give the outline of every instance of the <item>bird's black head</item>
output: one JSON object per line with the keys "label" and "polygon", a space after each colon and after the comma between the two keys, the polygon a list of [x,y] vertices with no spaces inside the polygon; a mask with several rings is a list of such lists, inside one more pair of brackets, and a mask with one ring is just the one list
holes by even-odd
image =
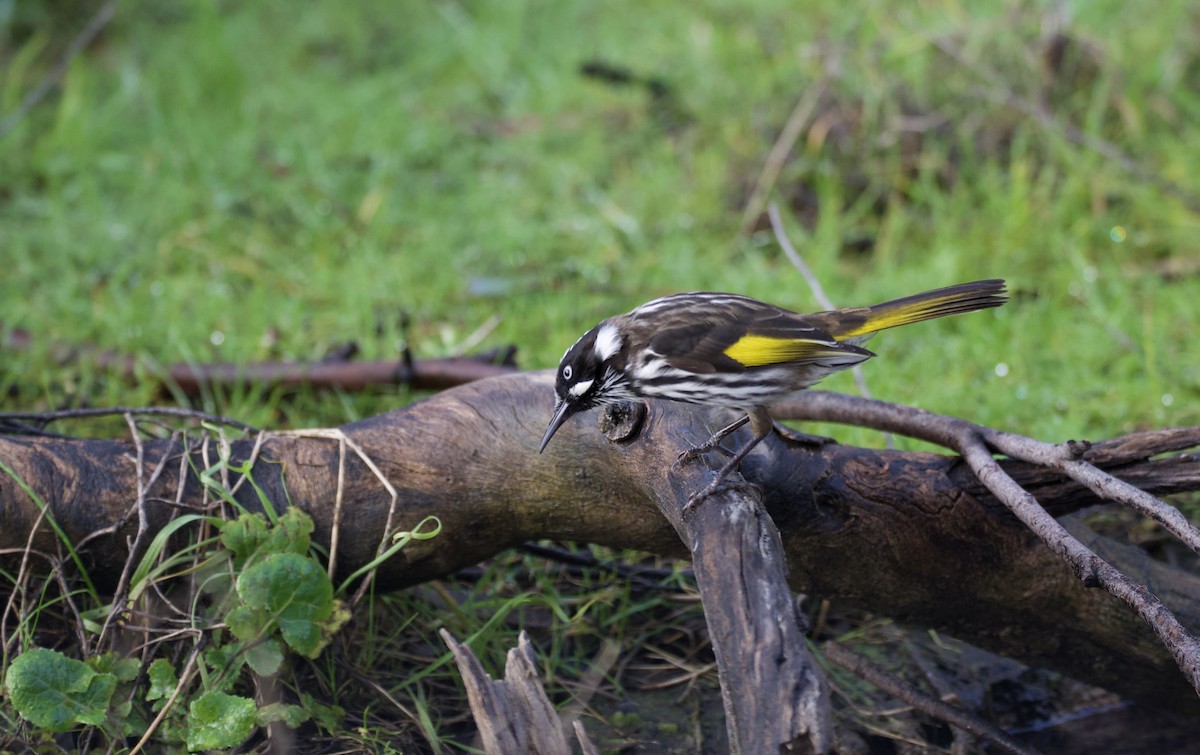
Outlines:
{"label": "bird's black head", "polygon": [[560,426],[574,414],[599,405],[624,401],[631,397],[627,390],[623,372],[617,364],[623,345],[623,339],[616,325],[609,321],[605,321],[586,333],[566,351],[557,370],[555,385],[557,400],[554,413],[540,446],[539,453],[544,449]]}

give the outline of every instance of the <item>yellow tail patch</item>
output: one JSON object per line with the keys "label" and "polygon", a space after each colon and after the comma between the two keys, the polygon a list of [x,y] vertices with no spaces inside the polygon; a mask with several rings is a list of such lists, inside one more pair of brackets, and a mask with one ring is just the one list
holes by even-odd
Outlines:
{"label": "yellow tail patch", "polygon": [[817,357],[828,352],[839,354],[845,353],[827,342],[805,339],[793,339],[747,334],[726,348],[722,353],[746,367],[756,367],[792,361],[808,357]]}
{"label": "yellow tail patch", "polygon": [[995,279],[962,284],[914,295],[866,308],[863,320],[856,323],[850,318],[846,318],[832,332],[838,341],[872,334],[881,330],[951,315],[961,314],[1002,305],[1007,299],[1004,280]]}
{"label": "yellow tail patch", "polygon": [[940,300],[916,302],[907,307],[876,313],[872,312],[861,326],[852,330],[838,333],[838,338],[849,338],[900,326],[937,318],[950,313],[946,311],[946,305],[955,303],[959,297],[948,297]]}

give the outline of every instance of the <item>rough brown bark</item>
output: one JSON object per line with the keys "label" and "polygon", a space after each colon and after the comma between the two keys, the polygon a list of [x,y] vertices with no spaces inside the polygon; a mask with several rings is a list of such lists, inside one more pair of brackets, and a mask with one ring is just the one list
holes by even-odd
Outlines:
{"label": "rough brown bark", "polygon": [[[518,646],[510,650],[507,657],[504,680],[491,680],[471,649],[454,639],[447,630],[441,629],[440,634],[452,652],[464,682],[485,753],[489,755],[506,755],[510,753],[528,753],[532,755],[571,755],[564,730],[537,674],[533,648],[524,632],[520,634]],[[580,742],[585,751],[591,743],[582,732]]]}
{"label": "rough brown bark", "polygon": [[[794,590],[831,597],[907,622],[937,628],[986,648],[1112,689],[1132,699],[1197,714],[1200,703],[1167,653],[1140,620],[1107,593],[1083,588],[1068,569],[991,498],[956,457],[799,444],[775,434],[742,465],[745,477],[764,486],[766,507],[781,533]],[[552,404],[549,375],[518,375],[473,383],[392,413],[341,428],[370,456],[398,491],[393,530],[410,529],[431,513],[441,518],[444,533],[431,541],[416,542],[379,568],[379,581],[397,587],[445,575],[528,539],[553,537],[685,556],[679,536],[655,504],[662,491],[695,473],[689,465],[673,469],[663,450],[701,441],[729,418],[698,408],[653,404],[636,440],[611,443],[586,419],[565,426],[544,455],[535,452]],[[13,474],[0,473],[0,548],[24,548],[40,511],[13,476],[26,482],[45,502],[73,543],[127,518],[137,490],[132,441],[0,438],[0,458]],[[324,439],[272,434],[260,446],[254,479],[280,507],[288,496],[317,520],[317,537],[329,541],[337,488],[338,443]],[[392,499],[364,462],[347,454],[338,568],[342,575],[371,560],[383,535]],[[1079,531],[1107,558],[1145,583],[1189,626],[1200,626],[1200,579]],[[1141,461],[1162,449],[1143,437],[1100,446],[1096,455],[1160,493],[1200,488],[1200,462],[1192,459]],[[1096,502],[1072,482],[1011,461],[1005,465],[1058,514]],[[84,551],[102,577],[118,575],[138,523],[133,515],[113,535],[92,539]],[[162,526],[176,509],[156,499],[175,500],[180,464],[170,462],[148,493],[151,532]],[[181,448],[163,439],[143,443],[147,469]],[[43,524],[32,540],[36,549],[55,551],[55,535]],[[200,501],[199,483],[187,472],[182,501]],[[250,458],[255,442],[246,439],[231,445],[234,460]],[[243,484],[237,497],[254,507],[254,490]]]}
{"label": "rough brown bark", "polygon": [[[720,457],[712,467],[697,463],[673,463],[684,448],[677,434],[652,434],[629,448],[626,464],[641,486],[652,492],[660,511],[677,532],[690,555],[719,672],[731,753],[787,752],[824,753],[834,749],[834,732],[831,708],[826,687],[803,637],[804,622],[787,582],[786,563],[780,533],[765,510],[758,490],[744,484],[731,484],[695,505],[691,495],[707,486],[712,473],[726,462]],[[636,427],[609,428],[601,421],[608,438],[634,438]]]}

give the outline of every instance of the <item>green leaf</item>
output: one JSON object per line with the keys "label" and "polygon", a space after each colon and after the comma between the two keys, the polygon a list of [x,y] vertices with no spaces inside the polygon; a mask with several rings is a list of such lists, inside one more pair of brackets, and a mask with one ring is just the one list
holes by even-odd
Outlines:
{"label": "green leaf", "polygon": [[331,706],[317,701],[309,693],[301,693],[301,704],[303,708],[319,727],[325,730],[327,734],[333,735],[340,731],[342,722],[346,711],[340,706],[335,705]]}
{"label": "green leaf", "polygon": [[297,705],[281,703],[271,703],[260,708],[257,717],[257,725],[264,726],[277,721],[281,721],[291,728],[295,728],[309,720],[310,716],[305,709]]}
{"label": "green leaf", "polygon": [[309,658],[315,658],[323,646],[322,640],[323,634],[320,627],[317,623],[303,619],[287,620],[282,618],[279,622],[281,634],[288,646]]}
{"label": "green leaf", "polygon": [[123,722],[127,720],[132,708],[132,701],[127,698],[119,697],[118,702],[111,707],[111,711],[116,719]]}
{"label": "green leaf", "polygon": [[146,701],[166,700],[172,695],[179,682],[177,675],[173,666],[165,658],[159,658],[152,662],[148,670],[148,675],[150,687],[145,696]]}
{"label": "green leaf", "polygon": [[237,593],[248,606],[265,610],[271,619],[278,621],[283,636],[288,645],[298,652],[308,657],[315,657],[322,647],[322,632],[319,624],[329,618],[333,609],[332,585],[325,571],[313,560],[295,553],[276,553],[246,569],[237,580]]}
{"label": "green leaf", "polygon": [[283,653],[281,645],[277,640],[270,639],[259,644],[250,646],[246,651],[246,662],[258,675],[267,676],[275,674],[283,663]]}
{"label": "green leaf", "polygon": [[106,620],[112,609],[111,603],[100,605],[90,609],[82,611],[80,615],[85,631],[94,635],[99,635],[102,631]]}
{"label": "green leaf", "polygon": [[[215,682],[215,689],[226,692],[237,684],[241,670],[245,663],[245,659],[241,643],[228,642],[221,645],[213,646],[204,651],[203,655],[206,665],[215,672],[219,681]],[[213,691],[214,687],[210,676],[210,681],[206,683],[204,688]]]}
{"label": "green leaf", "polygon": [[139,739],[145,732],[148,727],[149,722],[145,715],[145,709],[141,706],[134,707],[132,700],[123,697],[123,702],[112,709],[112,717],[116,719],[120,727],[119,731],[125,736]]}
{"label": "green leaf", "polygon": [[261,514],[242,514],[235,520],[222,524],[220,538],[222,545],[234,553],[237,560],[242,561],[254,554],[266,539],[268,533],[266,521]]}
{"label": "green leaf", "polygon": [[314,529],[314,525],[310,516],[300,509],[295,507],[289,507],[271,531],[263,548],[263,552],[282,553],[288,552],[304,555],[308,552],[311,540],[310,536]]}
{"label": "green leaf", "polygon": [[128,682],[135,680],[140,670],[140,663],[137,659],[122,657],[111,652],[89,658],[84,662],[97,673],[112,673],[118,681]]}
{"label": "green leaf", "polygon": [[241,604],[231,610],[226,617],[226,623],[235,636],[244,642],[253,642],[263,636],[269,630],[270,618],[266,611]]}
{"label": "green leaf", "polygon": [[220,692],[210,692],[193,701],[188,708],[186,746],[189,751],[231,748],[245,740],[254,728],[256,721],[256,706],[253,700]]}
{"label": "green leaf", "polygon": [[343,600],[335,600],[332,613],[329,618],[324,621],[322,625],[323,632],[327,639],[341,629],[341,627],[348,623],[353,616],[348,605]]}
{"label": "green leaf", "polygon": [[20,655],[11,664],[6,677],[6,688],[10,699],[20,715],[35,725],[53,732],[63,732],[78,724],[100,725],[107,715],[109,704],[117,683],[116,677],[108,673],[97,673],[86,664],[49,649],[35,648]]}

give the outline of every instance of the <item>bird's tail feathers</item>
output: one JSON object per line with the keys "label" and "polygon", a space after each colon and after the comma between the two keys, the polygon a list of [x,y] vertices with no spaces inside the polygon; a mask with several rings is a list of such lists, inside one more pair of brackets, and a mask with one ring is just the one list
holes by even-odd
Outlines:
{"label": "bird's tail feathers", "polygon": [[838,341],[858,342],[881,330],[951,315],[966,313],[1002,305],[1008,299],[1003,279],[990,279],[947,287],[913,295],[858,310],[847,311],[847,317],[836,318],[837,324],[830,332]]}

